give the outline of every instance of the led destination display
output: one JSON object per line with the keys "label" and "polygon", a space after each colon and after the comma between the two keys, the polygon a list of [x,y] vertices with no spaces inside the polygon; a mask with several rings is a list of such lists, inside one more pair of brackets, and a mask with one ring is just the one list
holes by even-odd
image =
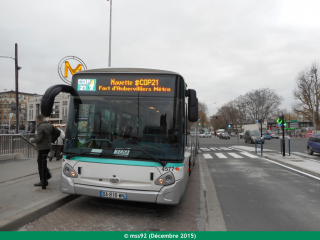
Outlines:
{"label": "led destination display", "polygon": [[99,85],[98,88],[99,91],[134,91],[155,92],[170,92],[173,90],[169,87],[164,87],[159,85],[159,79],[138,79],[133,81],[129,80],[120,80],[112,79],[110,80],[110,84],[109,86]]}
{"label": "led destination display", "polygon": [[175,76],[167,75],[146,75],[120,74],[110,74],[106,75],[102,74],[82,74],[78,79],[74,79],[73,86],[76,88],[80,95],[117,95],[136,96],[139,92],[140,96],[154,96],[173,97],[178,93],[175,93],[176,86],[178,86],[180,82]]}

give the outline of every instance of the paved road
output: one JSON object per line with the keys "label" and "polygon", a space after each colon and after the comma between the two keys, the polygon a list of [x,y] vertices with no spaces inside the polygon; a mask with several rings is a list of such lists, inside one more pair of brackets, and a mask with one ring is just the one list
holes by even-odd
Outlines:
{"label": "paved road", "polygon": [[231,149],[230,146],[234,145],[235,140],[221,140],[213,138],[211,139],[200,139],[200,147],[205,157],[216,189],[225,222],[227,230],[232,231],[320,231],[320,181],[311,178],[297,173],[242,151]]}
{"label": "paved road", "polygon": [[[306,149],[308,138],[291,138],[291,151],[302,152],[306,152]],[[231,137],[231,139],[229,140],[224,140],[220,139],[219,141],[215,141],[217,138],[213,136],[212,138],[203,138],[201,139],[203,144],[209,143],[210,145],[214,140],[214,144],[230,144],[237,145],[238,143],[238,139],[235,137]],[[264,148],[266,148],[277,151],[280,151],[280,140],[278,139],[272,139],[270,140],[266,140],[264,146]],[[245,143],[243,139],[239,139],[239,144],[239,145],[250,146],[254,146],[254,144]],[[288,140],[286,137],[286,153],[288,150]],[[258,144],[259,149],[260,148],[260,144]]]}
{"label": "paved road", "polygon": [[183,203],[179,205],[169,206],[171,205],[158,205],[154,204],[125,201],[120,201],[101,198],[82,196],[68,203],[52,212],[21,228],[20,231],[79,231],[83,230],[88,231],[198,231],[199,229],[199,172],[199,166],[197,163],[192,172],[188,185]]}

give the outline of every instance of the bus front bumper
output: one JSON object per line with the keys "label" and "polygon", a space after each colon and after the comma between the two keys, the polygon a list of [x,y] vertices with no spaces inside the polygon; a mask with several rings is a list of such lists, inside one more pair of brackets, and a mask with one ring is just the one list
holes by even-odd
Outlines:
{"label": "bus front bumper", "polygon": [[91,196],[96,197],[100,197],[101,191],[109,192],[126,193],[127,195],[127,199],[113,198],[108,199],[113,199],[127,201],[150,202],[150,203],[165,204],[172,205],[179,204],[183,191],[183,181],[181,180],[176,181],[174,184],[167,186],[162,187],[159,192],[155,191],[146,191],[132,190],[113,188],[107,188],[95,186],[91,186],[78,184],[73,184],[72,180],[68,177],[67,177],[62,174],[60,188],[61,192],[71,194]]}

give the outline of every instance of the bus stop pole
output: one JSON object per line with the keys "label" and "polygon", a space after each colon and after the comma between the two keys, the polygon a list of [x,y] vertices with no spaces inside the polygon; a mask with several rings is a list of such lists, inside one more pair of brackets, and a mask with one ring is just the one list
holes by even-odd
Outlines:
{"label": "bus stop pole", "polygon": [[291,147],[290,143],[291,145],[291,140],[289,136],[288,141],[289,153],[289,157],[291,153]]}
{"label": "bus stop pole", "polygon": [[255,139],[255,154],[257,154],[257,139]]}

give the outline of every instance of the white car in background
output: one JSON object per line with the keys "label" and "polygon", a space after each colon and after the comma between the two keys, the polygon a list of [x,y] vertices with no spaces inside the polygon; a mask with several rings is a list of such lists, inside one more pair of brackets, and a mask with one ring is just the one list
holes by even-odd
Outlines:
{"label": "white car in background", "polygon": [[205,138],[205,133],[201,133],[203,134],[199,134],[199,138]]}
{"label": "white car in background", "polygon": [[212,137],[210,133],[208,132],[204,134],[204,137],[207,138],[211,138]]}

